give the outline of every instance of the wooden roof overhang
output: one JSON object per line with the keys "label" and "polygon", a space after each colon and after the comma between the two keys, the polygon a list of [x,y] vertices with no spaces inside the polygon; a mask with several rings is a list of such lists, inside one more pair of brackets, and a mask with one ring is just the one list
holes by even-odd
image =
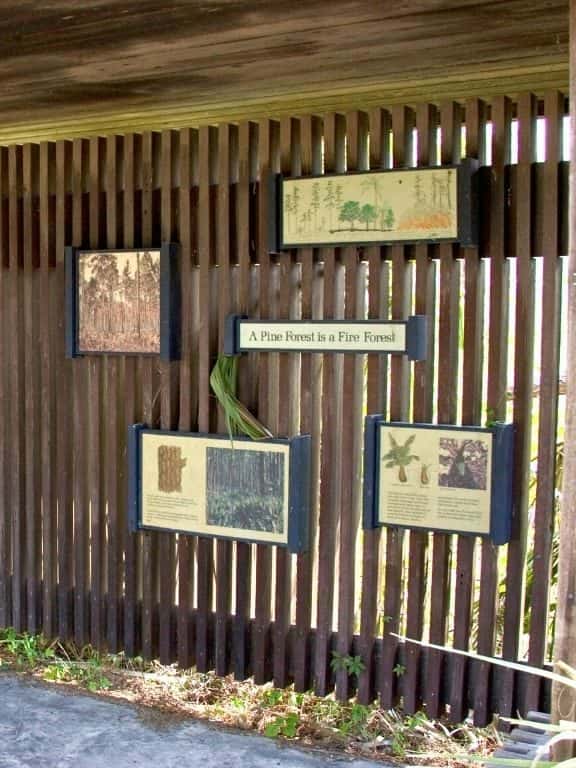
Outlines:
{"label": "wooden roof overhang", "polygon": [[568,87],[569,0],[394,0],[212,0],[46,0],[0,0],[0,143],[221,122],[271,115],[298,114],[377,105],[480,96]]}

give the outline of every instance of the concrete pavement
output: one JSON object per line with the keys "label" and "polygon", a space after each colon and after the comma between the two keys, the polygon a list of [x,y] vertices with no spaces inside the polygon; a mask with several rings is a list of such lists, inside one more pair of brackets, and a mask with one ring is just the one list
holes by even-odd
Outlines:
{"label": "concrete pavement", "polygon": [[383,764],[372,761],[326,756],[288,747],[261,736],[219,729],[201,722],[176,717],[149,709],[112,701],[6,674],[0,674],[0,768],[291,768],[383,768]]}

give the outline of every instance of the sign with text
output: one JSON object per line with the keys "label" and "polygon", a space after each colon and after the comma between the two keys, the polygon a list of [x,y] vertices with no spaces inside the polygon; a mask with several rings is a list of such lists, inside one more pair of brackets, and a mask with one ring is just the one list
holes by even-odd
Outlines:
{"label": "sign with text", "polygon": [[132,425],[129,432],[129,501],[132,529],[166,530],[203,536],[241,540],[284,546],[295,552],[304,551],[308,547],[310,437],[305,435],[286,439],[254,440],[224,435],[189,433],[147,429],[142,425]]}
{"label": "sign with text", "polygon": [[406,321],[379,321],[375,320],[361,321],[331,320],[314,321],[308,320],[281,321],[263,320],[250,320],[237,315],[229,316],[225,344],[224,354],[233,355],[250,351],[341,353],[388,353],[407,354],[411,360],[422,360],[426,358],[427,320],[425,316],[412,316]]}
{"label": "sign with text", "polygon": [[366,428],[365,523],[366,527],[389,526],[425,529],[493,537],[494,543],[505,543],[510,538],[512,458],[512,425],[496,425],[490,428],[393,423],[384,422],[380,417],[368,417]]}

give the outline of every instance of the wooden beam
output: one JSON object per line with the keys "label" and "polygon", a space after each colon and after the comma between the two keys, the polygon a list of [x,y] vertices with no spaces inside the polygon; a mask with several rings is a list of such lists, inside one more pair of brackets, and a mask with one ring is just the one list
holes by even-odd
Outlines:
{"label": "wooden beam", "polygon": [[[566,404],[566,418],[564,444],[563,494],[561,503],[558,602],[555,644],[555,659],[568,664],[572,667],[576,667],[576,548],[574,544],[574,532],[576,525],[576,109],[576,0],[571,0],[570,45],[570,99],[571,109],[570,132],[570,172],[569,257],[567,274],[568,284],[568,323],[567,344],[568,348]],[[576,696],[574,690],[555,685],[553,692],[553,715],[555,719],[576,721]],[[560,743],[555,750],[555,760],[563,760],[575,754],[575,745],[571,743]]]}

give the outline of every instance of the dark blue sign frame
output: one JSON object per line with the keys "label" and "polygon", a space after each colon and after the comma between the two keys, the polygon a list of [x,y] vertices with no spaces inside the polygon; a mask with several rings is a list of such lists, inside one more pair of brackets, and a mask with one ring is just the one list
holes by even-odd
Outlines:
{"label": "dark blue sign frame", "polygon": [[[66,318],[65,341],[66,357],[71,358],[96,355],[158,357],[166,361],[180,359],[181,302],[179,250],[178,244],[165,242],[160,245],[160,315],[159,319],[160,341],[160,354],[145,352],[134,352],[107,350],[97,351],[79,349],[79,326],[78,317],[79,303],[78,262],[80,254],[91,253],[98,254],[132,252],[145,249],[141,248],[119,249],[102,249],[71,247],[65,247],[65,314]],[[157,246],[147,250],[158,250]]]}
{"label": "dark blue sign frame", "polygon": [[233,444],[280,444],[289,446],[288,509],[288,529],[287,544],[251,538],[221,535],[203,530],[199,533],[168,527],[142,525],[142,439],[145,434],[152,434],[182,437],[191,439],[200,438],[216,439],[230,443],[231,439],[229,435],[150,429],[144,424],[134,424],[129,427],[128,436],[128,506],[129,526],[131,531],[145,530],[170,532],[219,539],[247,541],[251,543],[268,544],[287,547],[290,552],[299,553],[307,551],[309,546],[311,469],[311,435],[300,435],[290,438],[277,438],[255,441],[246,437],[233,436]]}
{"label": "dark blue sign frame", "polygon": [[[440,532],[489,537],[497,546],[510,541],[512,533],[513,506],[514,442],[514,425],[497,423],[487,428],[478,427],[396,422],[388,422],[380,415],[370,415],[365,418],[364,451],[363,528],[368,529],[380,527],[394,527],[421,530],[436,530]],[[490,531],[488,535],[480,532],[425,528],[414,526],[390,525],[379,520],[379,506],[378,492],[380,481],[380,442],[379,437],[381,424],[400,428],[444,430],[463,432],[484,432],[492,435],[492,473],[490,515]]]}

